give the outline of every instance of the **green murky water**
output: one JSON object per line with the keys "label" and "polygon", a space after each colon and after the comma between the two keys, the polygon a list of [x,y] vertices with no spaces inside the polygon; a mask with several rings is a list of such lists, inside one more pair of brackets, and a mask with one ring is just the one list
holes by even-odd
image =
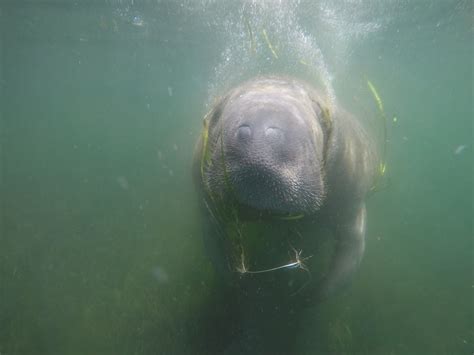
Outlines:
{"label": "green murky water", "polygon": [[365,260],[350,290],[304,316],[296,341],[298,354],[470,354],[474,351],[472,255],[472,80],[472,4],[468,1],[389,0],[385,1],[140,1],[136,0],[68,1],[2,1],[0,7],[0,354],[188,354],[217,352],[223,339],[219,333],[209,336],[207,327],[226,310],[215,297],[216,281],[201,241],[201,228],[190,170],[194,143],[200,132],[202,118],[215,98],[229,87],[256,74],[277,73],[302,77],[324,88],[328,96],[369,122],[377,115],[377,107],[366,83],[369,78],[380,94],[389,122],[386,188],[368,200],[369,220]]}

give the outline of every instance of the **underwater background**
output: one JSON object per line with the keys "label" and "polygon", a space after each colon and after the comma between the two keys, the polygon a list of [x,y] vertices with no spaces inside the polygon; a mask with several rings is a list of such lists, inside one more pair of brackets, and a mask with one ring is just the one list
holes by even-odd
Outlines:
{"label": "underwater background", "polygon": [[0,354],[210,354],[222,351],[222,335],[206,335],[206,322],[225,312],[225,305],[215,303],[216,278],[203,246],[197,199],[191,177],[192,152],[202,127],[202,119],[216,99],[234,85],[255,75],[274,74],[298,76],[321,88],[330,101],[353,112],[379,135],[385,117],[388,130],[386,172],[380,190],[369,198],[366,255],[350,289],[304,315],[296,343],[299,354],[472,354],[474,350],[472,223],[473,105],[472,84],[473,12],[471,1],[385,0],[258,1],[86,0],[0,0]]}

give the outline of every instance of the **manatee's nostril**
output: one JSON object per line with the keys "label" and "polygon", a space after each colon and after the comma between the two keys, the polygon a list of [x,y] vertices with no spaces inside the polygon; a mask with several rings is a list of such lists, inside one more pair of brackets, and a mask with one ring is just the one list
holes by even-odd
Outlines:
{"label": "manatee's nostril", "polygon": [[252,133],[252,132],[249,126],[247,125],[241,125],[238,129],[237,136],[239,140],[245,140],[250,138]]}
{"label": "manatee's nostril", "polygon": [[275,140],[280,140],[284,137],[283,132],[280,128],[276,127],[269,127],[265,129],[265,136],[268,138]]}

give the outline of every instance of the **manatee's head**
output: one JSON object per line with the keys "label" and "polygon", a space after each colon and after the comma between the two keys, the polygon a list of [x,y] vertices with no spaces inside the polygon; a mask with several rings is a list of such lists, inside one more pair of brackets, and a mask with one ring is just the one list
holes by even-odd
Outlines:
{"label": "manatee's head", "polygon": [[325,195],[324,174],[324,151],[327,127],[323,118],[323,112],[313,93],[304,85],[296,81],[276,78],[265,78],[252,81],[233,90],[219,103],[209,119],[206,159],[203,158],[202,177],[209,193],[225,200],[231,199],[254,210],[277,214],[312,214],[320,208]]}

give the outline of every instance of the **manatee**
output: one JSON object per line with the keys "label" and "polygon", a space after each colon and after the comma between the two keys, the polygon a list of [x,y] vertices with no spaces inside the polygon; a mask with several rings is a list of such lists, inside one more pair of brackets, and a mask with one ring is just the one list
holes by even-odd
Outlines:
{"label": "manatee", "polygon": [[[318,303],[334,294],[337,290],[348,284],[361,261],[365,250],[366,214],[365,197],[374,186],[380,162],[375,142],[355,116],[343,109],[329,104],[322,94],[310,85],[295,78],[270,76],[252,79],[232,89],[218,100],[204,119],[204,127],[195,149],[193,173],[199,196],[203,218],[205,246],[215,268],[225,281],[249,294],[272,295],[281,294],[285,297],[298,297],[308,305]],[[328,229],[332,247],[325,263],[319,261],[317,255],[321,247],[320,227]]]}

